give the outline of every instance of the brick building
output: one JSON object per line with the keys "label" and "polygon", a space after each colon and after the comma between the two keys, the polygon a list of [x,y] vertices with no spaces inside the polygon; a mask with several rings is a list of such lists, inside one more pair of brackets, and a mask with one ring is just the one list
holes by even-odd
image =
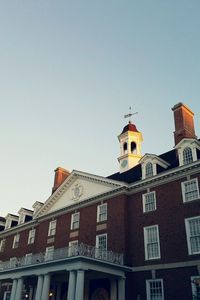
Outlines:
{"label": "brick building", "polygon": [[[51,196],[44,203],[34,202],[32,211],[22,207],[16,215],[8,214],[5,218],[0,216],[0,300],[18,300],[22,299],[39,300],[144,300],[200,299],[200,197],[199,192],[200,170],[200,143],[195,134],[193,113],[185,104],[179,103],[173,107],[175,126],[174,138],[176,143],[173,149],[160,155],[152,154],[141,155],[142,134],[129,122],[118,137],[120,146],[119,166],[121,171],[108,177],[103,177],[74,170],[70,172],[62,168],[57,168]],[[159,138],[164,142],[164,137]]]}

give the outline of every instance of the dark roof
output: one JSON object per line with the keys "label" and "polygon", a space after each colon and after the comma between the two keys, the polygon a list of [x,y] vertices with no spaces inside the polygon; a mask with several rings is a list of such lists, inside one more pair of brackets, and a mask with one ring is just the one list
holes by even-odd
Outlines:
{"label": "dark roof", "polygon": [[122,134],[128,131],[138,132],[137,128],[136,128],[135,124],[130,123],[126,125],[123,129],[122,133],[120,134]]}
{"label": "dark roof", "polygon": [[[139,164],[127,171],[122,173],[116,173],[109,176],[107,177],[110,179],[116,180],[119,181],[123,181],[127,183],[132,183],[141,180],[142,176],[141,164]],[[178,160],[176,152],[176,150],[174,149],[158,156],[159,157],[168,163],[170,165],[166,169],[160,166],[157,168],[157,172],[160,173],[167,170],[177,167],[179,164],[178,165]]]}
{"label": "dark roof", "polygon": [[0,217],[0,222],[5,222],[7,220],[3,217]]}

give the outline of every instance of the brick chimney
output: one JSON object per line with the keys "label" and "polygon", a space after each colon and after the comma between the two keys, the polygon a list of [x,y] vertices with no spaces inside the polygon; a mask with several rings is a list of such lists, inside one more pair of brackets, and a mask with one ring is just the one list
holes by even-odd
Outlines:
{"label": "brick chimney", "polygon": [[67,170],[63,168],[59,167],[54,170],[55,174],[54,181],[54,185],[52,189],[52,195],[57,189],[64,181],[70,174],[71,173]]}
{"label": "brick chimney", "polygon": [[175,128],[174,135],[175,145],[176,145],[184,138],[189,138],[196,139],[194,124],[194,114],[187,106],[182,103],[177,103],[172,109],[172,110],[174,113],[174,118]]}

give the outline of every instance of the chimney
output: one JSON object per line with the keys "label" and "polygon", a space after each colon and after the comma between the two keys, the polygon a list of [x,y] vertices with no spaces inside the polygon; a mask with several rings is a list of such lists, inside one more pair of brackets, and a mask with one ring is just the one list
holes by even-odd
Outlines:
{"label": "chimney", "polygon": [[174,135],[175,145],[176,145],[184,138],[190,138],[195,139],[197,138],[195,134],[194,123],[194,114],[187,106],[182,103],[177,103],[172,109],[172,110],[174,113],[174,118],[175,128]]}
{"label": "chimney", "polygon": [[52,189],[52,195],[57,189],[64,181],[70,174],[71,173],[67,170],[63,168],[59,167],[54,170],[55,174],[54,181],[54,185]]}

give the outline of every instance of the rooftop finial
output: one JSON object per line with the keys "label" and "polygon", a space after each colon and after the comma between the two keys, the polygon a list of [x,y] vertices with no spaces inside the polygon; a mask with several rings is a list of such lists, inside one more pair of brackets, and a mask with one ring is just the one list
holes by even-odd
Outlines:
{"label": "rooftop finial", "polygon": [[131,116],[136,115],[134,114],[138,114],[138,112],[134,112],[134,113],[131,111],[132,109],[130,105],[129,109],[129,113],[125,115],[124,114],[124,118],[129,118],[129,124],[131,124]]}

